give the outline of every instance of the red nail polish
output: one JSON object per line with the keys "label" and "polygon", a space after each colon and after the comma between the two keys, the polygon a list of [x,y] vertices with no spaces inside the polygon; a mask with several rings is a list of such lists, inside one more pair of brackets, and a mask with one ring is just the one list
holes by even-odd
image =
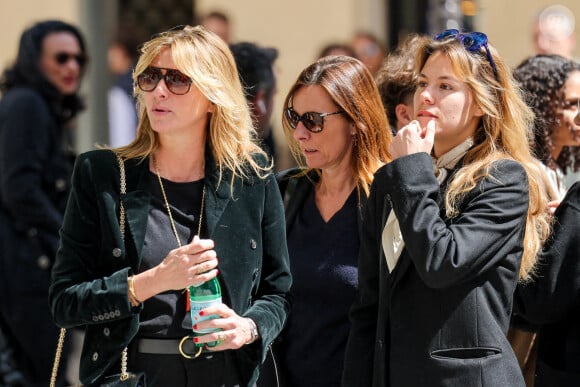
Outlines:
{"label": "red nail polish", "polygon": [[199,339],[196,337],[194,338],[193,339],[194,343],[198,343]]}
{"label": "red nail polish", "polygon": [[200,311],[199,314],[200,316],[204,316],[204,312],[202,311]]}
{"label": "red nail polish", "polygon": [[197,324],[194,324],[193,327],[194,330],[197,330]]}

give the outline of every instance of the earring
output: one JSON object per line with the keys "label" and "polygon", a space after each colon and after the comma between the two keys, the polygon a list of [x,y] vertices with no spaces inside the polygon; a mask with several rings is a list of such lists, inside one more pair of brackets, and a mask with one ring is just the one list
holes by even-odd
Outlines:
{"label": "earring", "polygon": [[353,146],[356,147],[358,146],[358,140],[356,134],[354,134],[352,135],[353,139]]}

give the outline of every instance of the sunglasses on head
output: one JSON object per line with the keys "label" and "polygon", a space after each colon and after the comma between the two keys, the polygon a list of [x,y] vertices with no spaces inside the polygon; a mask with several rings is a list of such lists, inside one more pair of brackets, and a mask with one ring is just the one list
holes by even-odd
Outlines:
{"label": "sunglasses on head", "polygon": [[84,55],[80,54],[73,54],[62,52],[58,52],[60,53],[56,53],[54,57],[56,62],[60,65],[63,65],[67,63],[72,59],[74,59],[80,67],[84,67],[84,66],[86,62],[86,58]]}
{"label": "sunglasses on head", "polygon": [[[168,90],[174,94],[179,95],[183,95],[189,92],[192,82],[191,78],[190,78],[179,71],[175,69],[162,68],[150,66],[145,69],[137,78],[137,82],[138,86],[142,91],[149,92],[153,91],[157,86],[161,79],[163,79]],[[164,75],[162,71],[166,71]]]}
{"label": "sunglasses on head", "polygon": [[299,122],[302,122],[305,128],[309,131],[313,133],[320,133],[323,129],[324,121],[324,117],[332,115],[341,114],[346,113],[343,111],[338,111],[329,113],[307,112],[301,115],[294,111],[292,107],[290,107],[285,110],[285,115],[291,127],[295,130]]}
{"label": "sunglasses on head", "polygon": [[479,52],[483,46],[485,49],[487,58],[494,72],[495,79],[498,80],[498,75],[497,70],[488,46],[488,38],[486,34],[479,32],[460,33],[457,29],[448,29],[434,36],[434,40],[440,41],[452,38],[461,42],[461,43],[468,52],[475,53]]}

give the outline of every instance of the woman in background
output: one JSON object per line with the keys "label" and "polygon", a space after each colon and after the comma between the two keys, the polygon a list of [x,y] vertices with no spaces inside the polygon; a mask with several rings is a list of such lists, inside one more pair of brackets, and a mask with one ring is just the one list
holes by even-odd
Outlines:
{"label": "woman in background", "polygon": [[47,299],[51,269],[55,259],[61,225],[70,188],[70,179],[74,158],[71,141],[74,120],[84,105],[78,94],[85,68],[87,56],[84,39],[76,26],[57,20],[49,20],[36,23],[22,33],[15,64],[4,71],[0,84],[2,95],[0,106],[0,297],[0,317],[2,330],[13,353],[15,365],[25,376],[27,386],[47,386],[58,335],[58,330],[51,317]]}
{"label": "woman in background", "polygon": [[514,76],[525,93],[526,101],[536,115],[531,129],[533,134],[533,147],[535,155],[541,162],[548,178],[548,189],[550,200],[555,202],[551,207],[553,211],[566,192],[564,175],[567,171],[574,172],[580,169],[580,125],[573,123],[578,111],[580,96],[580,63],[555,55],[537,55],[524,60],[514,71]]}

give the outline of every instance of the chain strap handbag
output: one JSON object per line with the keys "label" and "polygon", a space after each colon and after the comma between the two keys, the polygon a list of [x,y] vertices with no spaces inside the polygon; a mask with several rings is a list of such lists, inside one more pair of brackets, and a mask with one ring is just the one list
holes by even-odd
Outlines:
{"label": "chain strap handbag", "polygon": [[[144,372],[132,373],[127,371],[128,355],[127,347],[122,351],[121,358],[121,373],[105,377],[100,385],[102,387],[146,387],[146,378]],[[55,387],[58,370],[62,354],[66,332],[66,328],[61,328],[56,351],[50,382],[50,387]],[[126,195],[126,183],[124,162],[121,157],[117,155],[120,171],[120,192],[121,196]],[[122,200],[119,201],[120,205],[119,223],[121,235],[123,240],[125,239],[125,211]]]}

